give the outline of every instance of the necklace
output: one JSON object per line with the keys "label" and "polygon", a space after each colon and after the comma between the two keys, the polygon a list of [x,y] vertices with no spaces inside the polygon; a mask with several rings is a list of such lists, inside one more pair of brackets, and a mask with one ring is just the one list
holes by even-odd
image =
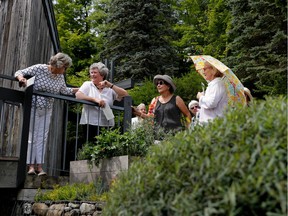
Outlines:
{"label": "necklace", "polygon": [[99,91],[102,91],[104,89],[99,87],[96,85],[96,84],[94,84]]}

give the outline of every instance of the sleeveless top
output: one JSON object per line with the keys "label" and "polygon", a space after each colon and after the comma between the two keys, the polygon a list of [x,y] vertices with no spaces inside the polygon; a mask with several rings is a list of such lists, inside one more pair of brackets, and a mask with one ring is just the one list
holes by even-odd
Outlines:
{"label": "sleeveless top", "polygon": [[178,131],[183,129],[183,126],[181,122],[181,112],[177,105],[176,104],[176,97],[174,94],[167,103],[161,103],[158,99],[155,107],[154,116],[154,123],[156,127],[159,127],[164,128],[165,131]]}

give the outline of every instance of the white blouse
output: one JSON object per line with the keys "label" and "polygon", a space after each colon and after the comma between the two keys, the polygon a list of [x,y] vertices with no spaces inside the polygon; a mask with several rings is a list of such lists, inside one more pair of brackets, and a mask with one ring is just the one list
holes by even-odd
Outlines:
{"label": "white blouse", "polygon": [[211,120],[212,120],[217,117],[223,117],[226,106],[227,108],[228,102],[228,96],[226,90],[225,85],[220,77],[217,77],[209,83],[204,96],[201,96],[199,100],[200,112],[200,116],[199,120],[200,124],[202,123],[206,123]]}
{"label": "white blouse", "polygon": [[[108,120],[106,118],[101,108],[97,106],[93,106],[87,105],[83,105],[82,113],[80,121],[80,124],[86,124],[102,126],[114,126],[114,119]],[[103,100],[105,101],[105,106],[109,105],[111,107],[113,104],[114,100],[119,100],[118,96],[114,90],[110,88],[105,88],[100,92],[97,88],[93,83],[92,81],[87,81],[82,84],[82,85],[79,90],[81,92],[87,96],[104,99]]]}

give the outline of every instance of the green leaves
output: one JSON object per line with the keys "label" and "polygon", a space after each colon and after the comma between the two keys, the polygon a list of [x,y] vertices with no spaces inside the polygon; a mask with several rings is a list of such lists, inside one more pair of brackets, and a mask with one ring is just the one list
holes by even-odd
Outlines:
{"label": "green leaves", "polygon": [[96,181],[98,182],[88,184],[78,183],[62,186],[57,185],[52,189],[54,190],[44,192],[40,189],[39,188],[35,197],[35,201],[62,201],[60,200],[69,201],[105,201],[106,199],[106,195],[105,191],[101,185],[101,180]]}
{"label": "green leaves", "polygon": [[274,99],[268,98],[264,101],[257,101],[250,107],[229,110],[224,118],[215,120],[205,127],[200,127],[191,133],[185,132],[179,133],[173,138],[152,147],[143,161],[133,163],[128,172],[120,176],[112,192],[108,194],[108,200],[103,215],[112,215],[122,212],[126,215],[164,215],[275,215],[284,215],[287,209],[285,194],[287,174],[286,170],[287,164],[287,114],[287,98],[279,97]]}
{"label": "green leaves", "polygon": [[[108,158],[125,155],[142,157],[146,155],[150,147],[154,142],[155,136],[154,138],[155,133],[153,129],[151,120],[147,118],[141,125],[141,126],[133,130],[128,131],[123,134],[120,133],[120,128],[116,129],[107,130],[103,130],[101,134],[97,136],[97,140],[96,143],[89,143],[85,144],[78,154],[78,160],[89,160],[95,164],[98,165],[101,159]],[[158,135],[163,137],[163,132],[159,130]],[[166,135],[167,140],[170,137]]]}

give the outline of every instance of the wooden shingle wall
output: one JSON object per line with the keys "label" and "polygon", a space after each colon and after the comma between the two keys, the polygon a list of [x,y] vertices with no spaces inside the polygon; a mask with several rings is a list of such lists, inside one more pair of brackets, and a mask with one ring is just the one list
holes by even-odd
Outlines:
{"label": "wooden shingle wall", "polygon": [[[38,63],[48,63],[50,57],[58,52],[60,48],[53,8],[52,4],[52,0],[0,0],[0,75],[13,76],[16,71]],[[19,127],[22,118],[21,113],[17,107],[13,110],[5,105],[0,110],[0,114],[3,125],[0,128],[3,134],[0,144],[0,152],[5,153],[5,156],[19,157],[19,143],[20,143],[18,131],[22,131]],[[57,154],[61,153],[61,149],[62,131],[56,133],[52,127],[49,133],[48,146],[57,146]],[[60,129],[62,124],[63,114],[63,103],[59,102],[54,105],[56,112],[53,113],[52,122],[57,121]],[[4,79],[0,78],[0,87],[23,91],[19,87],[17,82],[14,82],[8,79]],[[54,160],[55,156],[53,152],[47,155],[46,164],[50,167],[58,166],[60,160]],[[55,136],[57,136],[58,143],[53,143],[52,136],[55,141]],[[8,134],[8,128],[11,128]],[[13,128],[9,127],[13,124]]]}
{"label": "wooden shingle wall", "polygon": [[[46,10],[44,1],[38,0],[0,0],[0,74],[13,76],[16,71],[38,63],[47,63],[52,55],[56,53],[59,50],[54,50],[49,28],[49,21],[46,17],[45,10]],[[0,80],[0,86],[11,88],[14,84],[8,81]],[[49,3],[49,0],[45,1]]]}

